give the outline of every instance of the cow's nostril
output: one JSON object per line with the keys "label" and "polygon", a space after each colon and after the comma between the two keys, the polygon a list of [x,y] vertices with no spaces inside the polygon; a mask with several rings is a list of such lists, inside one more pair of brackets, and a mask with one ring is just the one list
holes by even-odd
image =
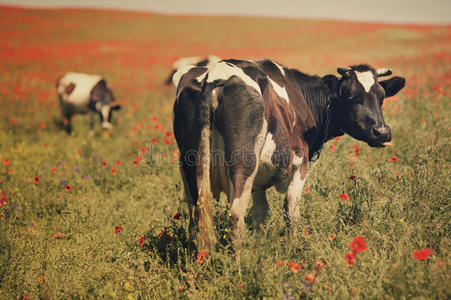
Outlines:
{"label": "cow's nostril", "polygon": [[381,126],[377,127],[374,127],[373,130],[373,134],[377,137],[383,137],[388,136],[389,132],[389,127],[387,126]]}

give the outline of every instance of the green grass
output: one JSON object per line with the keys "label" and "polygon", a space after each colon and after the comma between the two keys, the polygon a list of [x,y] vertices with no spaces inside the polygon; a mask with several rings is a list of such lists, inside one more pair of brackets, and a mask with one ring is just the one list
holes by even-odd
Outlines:
{"label": "green grass", "polygon": [[[45,43],[31,38],[29,47],[63,55],[29,60],[21,52],[27,36],[35,37],[33,26],[13,20],[0,34],[6,36],[10,30],[23,34],[0,42],[19,52],[0,62],[0,115],[0,190],[6,193],[7,202],[0,211],[0,298],[115,298],[140,299],[178,298],[187,299],[278,298],[290,299],[309,298],[344,299],[352,297],[366,299],[447,299],[451,298],[450,257],[450,104],[449,27],[411,27],[368,25],[356,30],[355,24],[271,19],[221,18],[172,17],[113,12],[80,12],[18,11],[17,18],[36,16],[48,24],[38,29]],[[179,56],[195,55],[197,51],[244,58],[270,57],[290,66],[301,66],[306,72],[333,73],[336,66],[365,61],[393,68],[395,74],[407,77],[406,91],[385,103],[385,119],[392,129],[394,148],[373,149],[348,137],[330,141],[309,173],[301,207],[301,230],[294,240],[288,237],[283,219],[283,197],[273,189],[268,190],[270,213],[261,235],[251,231],[244,237],[240,264],[222,243],[201,263],[195,262],[197,254],[184,234],[187,229],[187,209],[177,164],[170,160],[176,145],[162,143],[166,131],[171,132],[173,89],[162,85],[173,60]],[[74,120],[74,134],[69,137],[59,126],[60,119],[53,81],[65,71],[72,68],[105,74],[124,108],[118,115],[112,136],[88,136],[88,119],[81,115]],[[68,58],[62,54],[64,43],[82,43],[105,40],[106,45]],[[224,198],[214,204],[217,236],[227,235],[228,208]],[[357,254],[357,262],[350,268],[344,258],[354,237],[362,235],[369,249]],[[429,247],[435,251],[426,261],[413,260],[413,251]],[[301,268],[296,275],[286,266],[290,260],[299,263]],[[170,244],[158,235],[165,229],[173,236]],[[303,276],[316,272],[316,281],[312,286]],[[319,258],[327,265],[320,271],[314,271]],[[344,192],[351,198],[343,203],[338,196]],[[361,145],[361,154],[354,156],[354,145]],[[60,17],[65,20],[61,28],[49,26],[58,23]],[[132,164],[138,154],[143,156],[143,162]],[[143,246],[138,245],[139,236],[147,236]],[[13,91],[18,84],[26,95]],[[180,221],[171,218],[178,212],[182,213]],[[96,24],[95,30],[90,32],[88,24]],[[11,160],[11,165],[3,165],[3,159]],[[33,182],[34,176],[41,176],[38,184]],[[115,235],[116,225],[124,228]],[[46,42],[55,42],[55,51]],[[329,151],[329,144],[335,145],[335,151]],[[62,33],[72,27],[68,37]],[[357,47],[361,41],[372,42]],[[41,99],[39,91],[48,92]],[[331,242],[329,234],[337,236]]]}

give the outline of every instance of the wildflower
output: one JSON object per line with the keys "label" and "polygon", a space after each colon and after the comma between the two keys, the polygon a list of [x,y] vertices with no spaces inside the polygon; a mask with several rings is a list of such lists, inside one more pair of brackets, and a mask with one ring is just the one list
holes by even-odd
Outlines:
{"label": "wildflower", "polygon": [[335,150],[335,146],[333,145],[329,145],[329,150],[332,152],[336,151]]}
{"label": "wildflower", "polygon": [[358,144],[354,146],[354,152],[355,150],[354,156],[356,156],[360,154],[361,150],[360,149],[360,144],[359,146]]}
{"label": "wildflower", "polygon": [[333,241],[335,239],[336,235],[334,234],[330,234],[328,238],[329,238],[330,241]]}
{"label": "wildflower", "polygon": [[157,139],[155,138],[153,138],[152,141],[152,143],[156,144],[157,143]]}
{"label": "wildflower", "polygon": [[349,200],[349,196],[347,194],[343,193],[342,192],[339,196],[342,201],[348,201]]}
{"label": "wildflower", "polygon": [[334,138],[336,139],[334,140],[338,141],[342,138],[339,136],[338,136]]}
{"label": "wildflower", "polygon": [[391,157],[390,161],[393,162],[394,162],[398,161],[398,157],[394,156],[395,157]]}
{"label": "wildflower", "polygon": [[137,159],[136,161],[135,159],[132,163],[134,164],[132,165],[137,165],[138,163]]}
{"label": "wildflower", "polygon": [[309,232],[308,229],[304,229],[304,234],[308,236],[309,235],[311,234]]}
{"label": "wildflower", "polygon": [[180,220],[181,218],[181,213],[179,212],[177,212],[173,217],[174,220]]}
{"label": "wildflower", "polygon": [[196,262],[201,264],[204,263],[204,259],[208,258],[207,257],[207,253],[206,251],[202,251],[198,253]]}
{"label": "wildflower", "polygon": [[276,264],[277,266],[281,266],[284,265],[284,261],[282,259],[281,261],[277,261]]}
{"label": "wildflower", "polygon": [[117,172],[115,168],[112,168],[111,171],[112,174],[115,175],[117,174]]}
{"label": "wildflower", "polygon": [[54,238],[57,239],[61,239],[62,237],[62,236],[61,232],[58,232],[54,233]]}
{"label": "wildflower", "polygon": [[353,240],[349,245],[351,248],[353,253],[363,252],[367,250],[367,246],[364,240],[364,238],[363,236],[359,236],[353,239]]}
{"label": "wildflower", "polygon": [[429,256],[430,255],[435,251],[433,250],[428,248],[424,248],[426,249],[416,250],[413,253],[413,258],[417,260],[427,260]]}
{"label": "wildflower", "polygon": [[140,148],[140,152],[144,154],[147,152],[146,148]]}
{"label": "wildflower", "polygon": [[315,283],[315,279],[316,279],[315,273],[312,273],[305,275],[305,277],[304,277],[306,281],[309,281],[313,283],[311,284]]}
{"label": "wildflower", "polygon": [[102,166],[106,167],[107,165],[107,163],[108,162],[104,161],[100,164],[102,164]]}
{"label": "wildflower", "polygon": [[295,262],[289,262],[288,265],[289,269],[294,273],[297,274],[301,267],[301,265]]}
{"label": "wildflower", "polygon": [[305,188],[305,192],[307,195],[310,191],[308,187]]}
{"label": "wildflower", "polygon": [[354,180],[357,178],[356,176],[352,175],[349,177],[349,179]]}
{"label": "wildflower", "polygon": [[40,177],[36,177],[38,176],[34,177],[33,182],[34,180],[34,183],[38,184],[40,181]]}
{"label": "wildflower", "polygon": [[316,267],[316,271],[318,272],[326,266],[322,260],[318,258],[315,263]]}
{"label": "wildflower", "polygon": [[350,266],[353,266],[354,265],[356,261],[356,257],[354,253],[353,252],[349,252],[345,255],[345,259],[346,263]]}
{"label": "wildflower", "polygon": [[122,229],[123,231],[123,227],[122,227],[118,225],[117,224],[114,228],[115,230],[115,234],[118,234]]}
{"label": "wildflower", "polygon": [[65,188],[65,189],[67,192],[71,191],[71,186],[70,185],[66,185]]}
{"label": "wildflower", "polygon": [[122,164],[120,161],[116,161],[116,165],[119,166],[123,165]]}
{"label": "wildflower", "polygon": [[11,164],[11,161],[9,159],[5,158],[3,159],[3,163],[6,167],[7,166]]}
{"label": "wildflower", "polygon": [[180,291],[184,289],[184,286],[180,285],[177,287],[177,291]]}
{"label": "wildflower", "polygon": [[142,247],[145,240],[146,240],[146,236],[142,236],[138,237],[138,244],[141,248]]}

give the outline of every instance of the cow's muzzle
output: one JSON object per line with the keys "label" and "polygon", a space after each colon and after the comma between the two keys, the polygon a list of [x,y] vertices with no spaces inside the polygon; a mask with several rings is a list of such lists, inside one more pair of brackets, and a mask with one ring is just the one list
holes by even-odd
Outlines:
{"label": "cow's muzzle", "polygon": [[113,126],[112,125],[110,122],[103,122],[102,124],[102,128],[107,130],[111,130]]}
{"label": "cow's muzzle", "polygon": [[374,126],[371,130],[372,137],[368,143],[371,147],[385,147],[384,143],[390,142],[391,140],[391,131],[390,127],[385,124],[384,124],[380,126]]}

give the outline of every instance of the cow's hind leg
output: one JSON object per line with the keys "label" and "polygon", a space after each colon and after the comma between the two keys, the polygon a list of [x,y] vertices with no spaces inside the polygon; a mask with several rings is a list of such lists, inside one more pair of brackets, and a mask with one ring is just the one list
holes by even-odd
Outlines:
{"label": "cow's hind leg", "polygon": [[225,146],[225,159],[228,166],[230,179],[233,187],[233,195],[230,208],[230,222],[233,230],[235,241],[240,241],[244,228],[244,218],[251,196],[254,179],[258,170],[260,155],[263,146],[263,142],[267,129],[267,123],[264,118],[264,110],[262,96],[254,89],[249,87],[242,81],[238,78],[231,78],[223,87],[223,94],[219,101],[215,117],[216,125],[223,138]]}

